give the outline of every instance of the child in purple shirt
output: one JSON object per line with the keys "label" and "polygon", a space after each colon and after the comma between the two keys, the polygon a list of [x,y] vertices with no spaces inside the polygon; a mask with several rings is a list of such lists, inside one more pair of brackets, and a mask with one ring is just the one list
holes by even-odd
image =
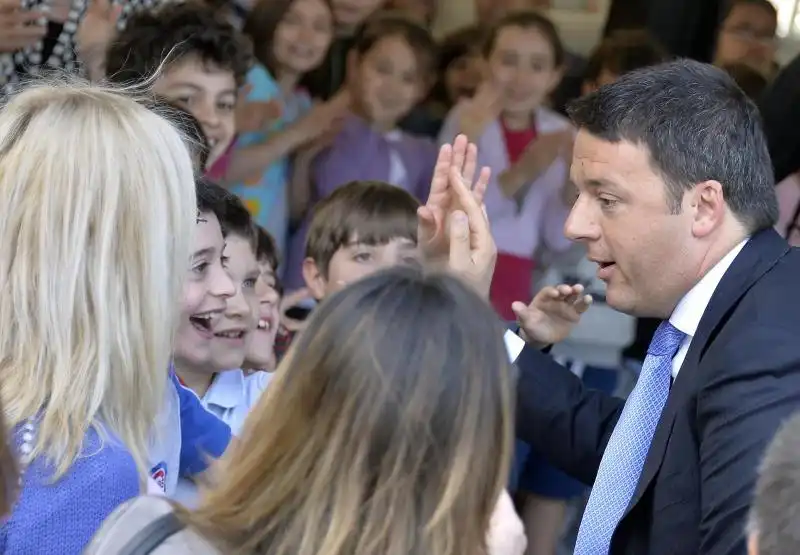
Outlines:
{"label": "child in purple shirt", "polygon": [[356,73],[349,86],[352,114],[346,119],[341,130],[326,148],[305,152],[295,160],[294,188],[310,187],[309,203],[302,212],[306,213],[302,224],[290,241],[285,276],[286,290],[291,291],[303,286],[301,267],[311,210],[314,204],[348,182],[361,180],[386,182],[404,189],[420,200],[426,199],[437,153],[436,145],[432,141],[407,134],[399,129],[398,124],[423,97],[431,80],[436,48],[430,33],[422,27],[397,15],[386,15],[373,20],[362,30],[349,56]]}

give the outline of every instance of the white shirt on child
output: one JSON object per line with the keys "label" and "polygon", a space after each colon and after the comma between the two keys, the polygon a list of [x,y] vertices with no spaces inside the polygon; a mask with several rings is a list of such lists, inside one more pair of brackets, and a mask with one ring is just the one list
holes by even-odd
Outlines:
{"label": "white shirt on child", "polygon": [[[247,375],[240,369],[218,372],[206,393],[200,400],[203,406],[210,412],[218,417],[229,426],[234,436],[238,436],[247,415],[257,402],[268,385],[271,378],[271,373],[260,371]],[[198,493],[196,485],[190,480],[181,477],[178,481],[174,499],[191,508],[196,505]]]}
{"label": "white shirt on child", "polygon": [[262,393],[266,389],[271,377],[270,373],[261,371],[246,375],[241,369],[237,369],[218,373],[205,395],[201,398],[201,402],[206,409],[228,424],[233,434],[238,435],[246,417],[252,408],[258,401]]}

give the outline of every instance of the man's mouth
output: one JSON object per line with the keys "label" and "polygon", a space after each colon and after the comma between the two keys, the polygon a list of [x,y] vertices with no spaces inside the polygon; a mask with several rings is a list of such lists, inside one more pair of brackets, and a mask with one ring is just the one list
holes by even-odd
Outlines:
{"label": "man's mouth", "polygon": [[614,262],[604,261],[596,261],[598,266],[597,277],[604,281],[609,279],[615,267],[616,266]]}
{"label": "man's mouth", "polygon": [[272,330],[272,323],[271,319],[267,319],[265,318],[263,319],[259,319],[257,326],[258,331],[259,330],[266,331],[268,332]]}

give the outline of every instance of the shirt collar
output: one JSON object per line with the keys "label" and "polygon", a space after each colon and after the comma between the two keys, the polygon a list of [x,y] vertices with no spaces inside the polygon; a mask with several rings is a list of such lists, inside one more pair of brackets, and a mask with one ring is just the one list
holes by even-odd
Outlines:
{"label": "shirt collar", "polygon": [[707,272],[701,279],[679,302],[669,319],[671,324],[689,337],[694,336],[707,306],[718,285],[736,257],[741,251],[750,238],[746,238],[725,255],[722,259]]}
{"label": "shirt collar", "polygon": [[203,402],[210,406],[215,406],[225,409],[232,409],[239,405],[244,397],[245,389],[244,372],[239,369],[218,372],[211,385],[203,397]]}

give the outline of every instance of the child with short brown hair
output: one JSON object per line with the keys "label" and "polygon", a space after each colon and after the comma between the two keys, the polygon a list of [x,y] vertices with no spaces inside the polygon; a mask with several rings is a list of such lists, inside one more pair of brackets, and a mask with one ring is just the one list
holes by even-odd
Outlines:
{"label": "child with short brown hair", "polygon": [[320,300],[336,289],[376,271],[391,266],[420,263],[417,252],[417,210],[419,203],[410,193],[398,187],[380,181],[353,181],[338,189],[318,204],[312,218],[306,243],[303,277],[314,298]]}

